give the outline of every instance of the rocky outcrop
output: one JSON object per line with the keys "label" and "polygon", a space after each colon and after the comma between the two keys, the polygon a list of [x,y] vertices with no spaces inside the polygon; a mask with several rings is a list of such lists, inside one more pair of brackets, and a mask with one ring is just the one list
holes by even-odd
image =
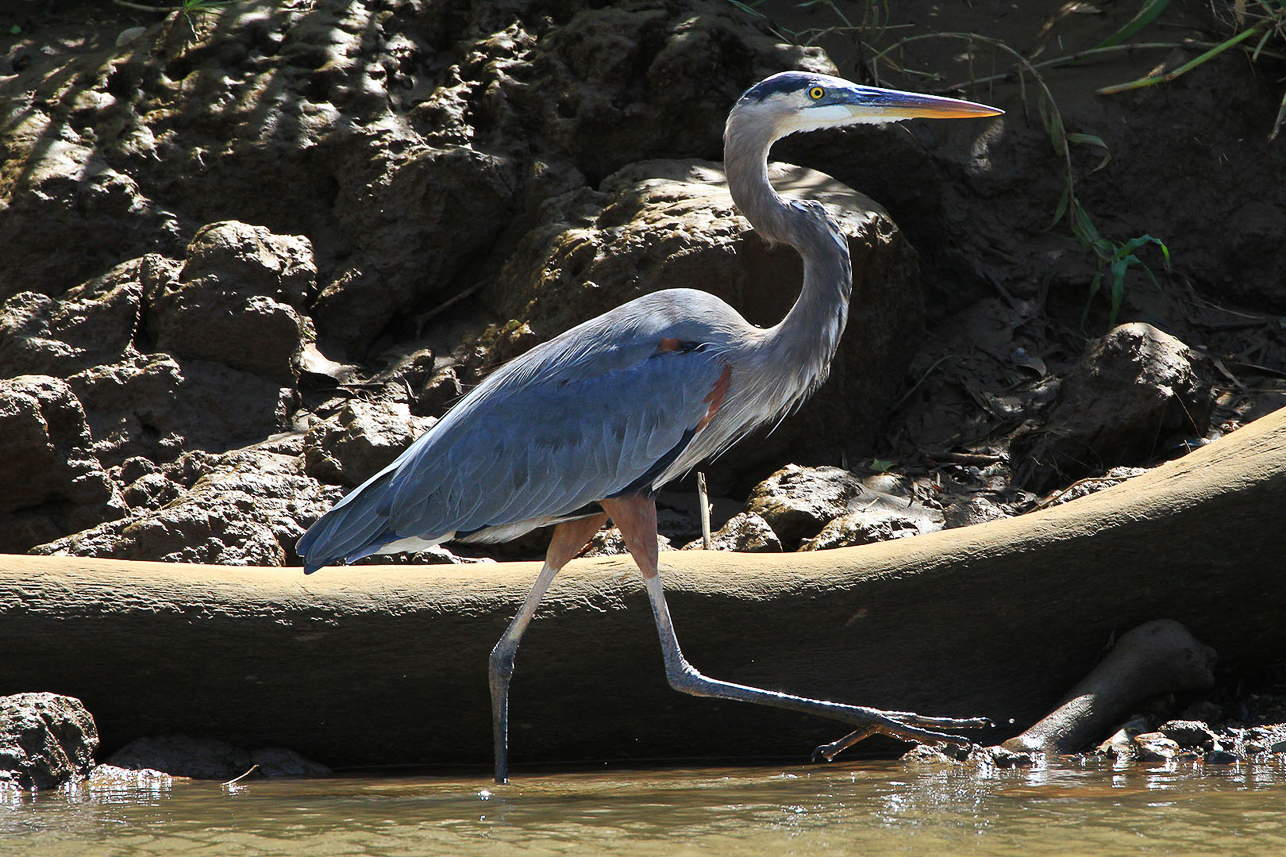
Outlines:
{"label": "rocky outcrop", "polygon": [[324,482],[352,487],[362,483],[389,464],[420,435],[429,429],[437,420],[411,416],[409,406],[400,402],[376,401],[369,402],[355,399],[345,403],[334,420],[319,423],[310,429],[304,441],[303,452],[304,469],[307,474]]}
{"label": "rocky outcrop", "polygon": [[50,693],[23,693],[0,697],[0,789],[9,784],[28,789],[49,789],[88,775],[99,739],[94,719],[78,699]]}
{"label": "rocky outcrop", "polygon": [[784,543],[795,545],[801,540],[817,535],[826,524],[846,513],[850,503],[860,496],[863,490],[862,482],[856,475],[837,467],[808,468],[795,465],[788,465],[754,488],[746,502],[745,511],[757,515],[768,524]]}
{"label": "rocky outcrop", "polygon": [[316,273],[311,244],[301,236],[277,236],[265,228],[232,221],[202,226],[188,246],[183,266],[176,278],[159,283],[154,293],[148,296],[148,332],[154,337],[156,348],[177,357],[221,363],[233,369],[273,379],[290,386],[297,379],[300,354],[310,326],[300,312],[313,287]]}
{"label": "rocky outcrop", "polygon": [[[740,512],[732,517],[718,530],[711,534],[710,549],[756,553],[774,553],[783,551],[781,542],[777,535],[763,518],[752,512]],[[683,550],[699,550],[705,546],[700,538],[684,545]]]}
{"label": "rocky outcrop", "polygon": [[123,502],[110,479],[90,450],[90,436],[83,409],[66,381],[43,375],[26,375],[0,381],[0,551],[21,551],[56,536],[80,530],[103,521],[119,518],[124,512]]}
{"label": "rocky outcrop", "polygon": [[171,495],[177,498],[156,508],[146,508],[131,515],[34,548],[35,553],[54,556],[88,556],[237,565],[277,566],[299,561],[293,546],[306,527],[342,494],[338,489],[324,487],[303,473],[298,455],[259,449],[216,455],[189,453],[161,472],[138,467],[139,475],[125,490],[146,497]]}

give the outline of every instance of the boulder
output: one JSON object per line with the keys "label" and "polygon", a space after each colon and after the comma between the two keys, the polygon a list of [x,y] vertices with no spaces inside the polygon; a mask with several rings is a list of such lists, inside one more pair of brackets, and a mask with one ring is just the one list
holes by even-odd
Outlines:
{"label": "boulder", "polygon": [[786,545],[795,546],[802,540],[815,536],[831,521],[847,512],[851,502],[862,494],[864,486],[856,475],[837,467],[802,467],[798,465],[787,465],[754,488],[746,501],[745,511],[761,517]]}
{"label": "boulder", "polygon": [[1202,721],[1180,720],[1172,720],[1163,724],[1157,731],[1166,738],[1170,739],[1183,749],[1193,749],[1207,751],[1218,748],[1218,738],[1208,725]]}
{"label": "boulder", "polygon": [[93,764],[92,757],[99,743],[98,732],[93,718],[78,699],[51,693],[21,693],[0,698],[0,789],[7,784],[23,788],[48,789],[87,775]]}
{"label": "boulder", "polygon": [[0,367],[4,374],[46,374],[65,377],[100,364],[115,362],[132,352],[139,322],[144,289],[177,272],[178,263],[154,254],[120,264],[55,298],[33,291],[16,294],[0,306]]}
{"label": "boulder", "polygon": [[340,497],[339,489],[322,486],[302,472],[302,461],[295,455],[253,449],[219,455],[188,453],[161,472],[167,480],[183,489],[176,499],[158,508],[146,508],[127,517],[33,548],[33,553],[55,556],[88,556],[176,562],[206,562],[233,565],[280,565],[299,561],[293,546],[303,531]]}
{"label": "boulder", "polygon": [[214,362],[289,384],[297,379],[299,361],[308,327],[300,311],[317,275],[310,242],[305,237],[275,235],[267,229],[233,221],[210,224],[199,229],[187,249],[185,262],[176,279],[162,282],[149,297],[148,326],[158,349],[179,357]]}
{"label": "boulder", "polygon": [[1118,465],[1142,465],[1166,458],[1177,444],[1204,435],[1214,405],[1209,360],[1168,334],[1148,324],[1139,322],[1121,325],[1089,345],[1083,358],[1069,372],[1044,428],[1016,437],[1011,445],[1011,458],[1018,463],[1018,475],[1038,492],[1062,482],[1101,472]]}
{"label": "boulder", "polygon": [[[710,549],[717,550],[763,553],[781,552],[783,548],[780,540],[775,532],[761,516],[752,512],[740,512],[729,519],[725,525],[711,535]],[[683,550],[698,550],[704,547],[702,539],[697,539],[683,546]]]}
{"label": "boulder", "polygon": [[861,499],[859,506],[829,521],[817,535],[800,543],[799,550],[819,550],[859,545],[912,536],[943,528],[944,517],[942,512],[914,501],[907,501],[887,494],[872,492],[868,490]]}
{"label": "boulder", "polygon": [[66,382],[49,376],[26,375],[0,381],[0,551],[22,551],[43,540],[118,518],[124,513],[124,504],[110,479],[92,453],[92,441],[82,406]]}

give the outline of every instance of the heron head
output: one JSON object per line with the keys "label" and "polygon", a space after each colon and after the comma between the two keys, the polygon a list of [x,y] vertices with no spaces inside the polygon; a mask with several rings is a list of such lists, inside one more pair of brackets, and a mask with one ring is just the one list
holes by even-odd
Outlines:
{"label": "heron head", "polygon": [[774,140],[795,133],[858,124],[879,124],[911,118],[962,118],[1001,115],[1003,110],[967,101],[859,85],[837,77],[808,72],[790,71],[770,76],[746,91],[733,110],[772,124]]}

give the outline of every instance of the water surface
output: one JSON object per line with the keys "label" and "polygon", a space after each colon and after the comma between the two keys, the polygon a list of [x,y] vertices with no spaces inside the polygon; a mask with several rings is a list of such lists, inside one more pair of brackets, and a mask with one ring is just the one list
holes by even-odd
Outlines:
{"label": "water surface", "polygon": [[0,854],[61,855],[483,855],[503,854],[546,855],[1025,855],[1286,855],[1286,763],[1280,755],[1270,762],[1229,766],[1120,767],[1103,761],[1033,770],[990,770],[904,766],[896,761],[804,766],[519,775],[504,788],[480,778],[338,776],[330,779],[244,781],[231,785],[181,781],[167,787],[28,793],[0,791]]}

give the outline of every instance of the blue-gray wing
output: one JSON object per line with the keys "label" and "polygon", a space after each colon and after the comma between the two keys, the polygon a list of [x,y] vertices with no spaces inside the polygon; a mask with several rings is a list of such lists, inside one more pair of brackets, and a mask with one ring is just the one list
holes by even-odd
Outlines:
{"label": "blue-gray wing", "polygon": [[569,515],[596,500],[647,489],[671,465],[710,417],[729,381],[730,370],[716,353],[701,349],[649,349],[616,352],[597,366],[575,365],[571,370],[535,377],[518,365],[479,387],[387,468],[346,497],[306,533],[297,547],[309,570],[343,558],[355,559],[402,540],[419,540],[426,544],[505,526]]}

